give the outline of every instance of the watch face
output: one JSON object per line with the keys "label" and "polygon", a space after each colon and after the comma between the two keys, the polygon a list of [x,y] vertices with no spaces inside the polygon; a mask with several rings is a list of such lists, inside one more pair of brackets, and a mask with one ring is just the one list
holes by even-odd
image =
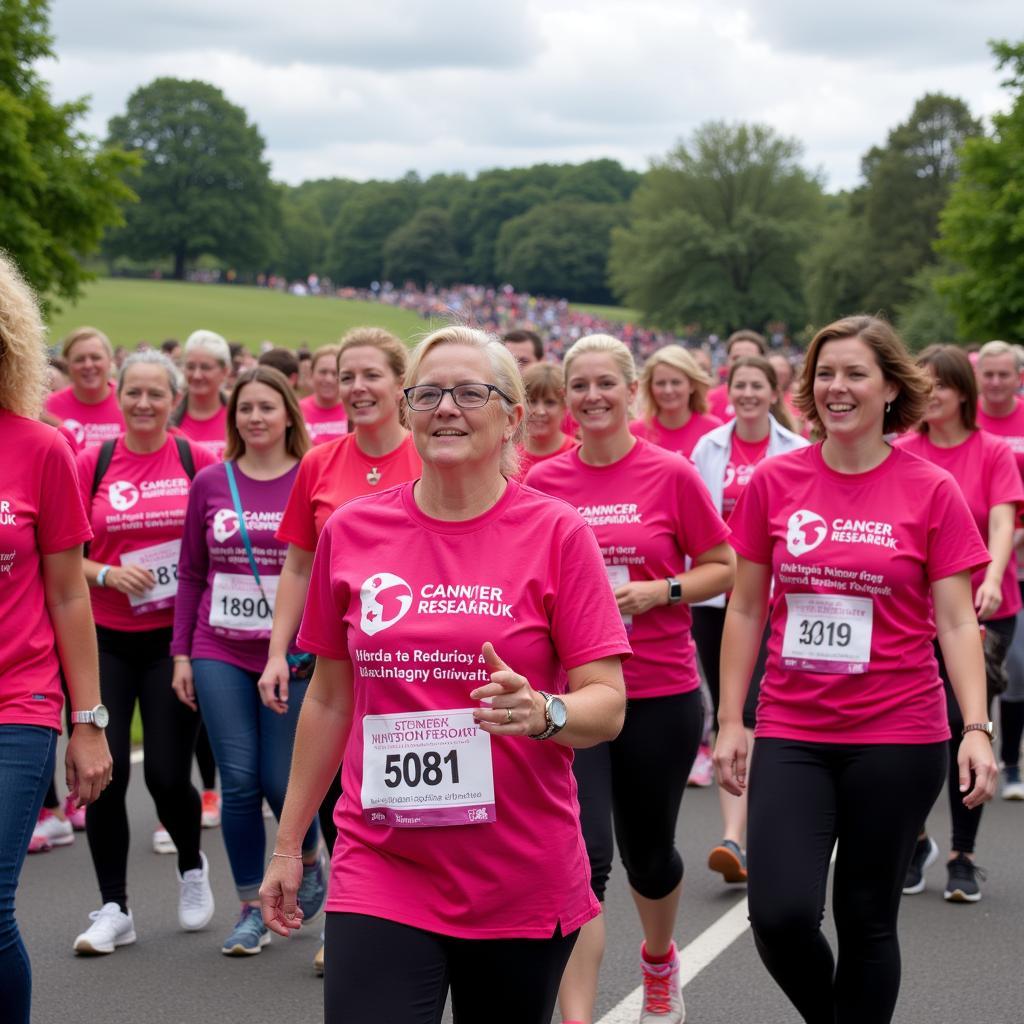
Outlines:
{"label": "watch face", "polygon": [[549,706],[549,714],[551,723],[559,729],[565,726],[567,719],[567,710],[563,701],[557,697],[553,697]]}
{"label": "watch face", "polygon": [[109,722],[109,714],[108,710],[104,705],[100,704],[93,709],[93,721],[96,726],[102,729],[106,728]]}

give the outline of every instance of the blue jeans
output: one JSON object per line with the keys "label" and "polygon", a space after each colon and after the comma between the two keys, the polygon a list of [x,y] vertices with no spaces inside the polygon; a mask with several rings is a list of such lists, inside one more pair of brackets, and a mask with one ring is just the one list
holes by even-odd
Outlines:
{"label": "blue jeans", "polygon": [[21,725],[0,725],[0,884],[0,1015],[11,1024],[30,1024],[31,966],[14,917],[16,888],[28,847],[54,768],[57,732],[51,728]]}
{"label": "blue jeans", "polygon": [[[265,833],[261,802],[265,797],[278,820],[284,802],[298,717],[309,681],[290,682],[288,712],[282,716],[262,704],[257,687],[259,675],[223,661],[197,658],[192,663],[196,694],[221,776],[222,798],[222,832],[238,895],[241,901],[257,900],[265,864]],[[303,852],[315,851],[319,840],[319,830],[315,817],[303,841]]]}

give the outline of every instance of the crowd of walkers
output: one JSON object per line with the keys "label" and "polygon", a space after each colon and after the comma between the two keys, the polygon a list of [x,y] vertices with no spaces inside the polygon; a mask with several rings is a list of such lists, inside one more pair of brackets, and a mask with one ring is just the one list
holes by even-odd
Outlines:
{"label": "crowd of walkers", "polygon": [[[591,320],[568,322],[562,305],[477,288],[437,294],[421,312],[444,320],[412,350],[382,328],[359,328],[305,358],[280,348],[255,357],[209,329],[116,359],[110,340],[96,327],[74,330],[48,368],[36,300],[9,261],[0,258],[0,434],[9,452],[0,481],[0,779],[0,1002],[11,1021],[28,1022],[32,974],[13,914],[14,892],[26,853],[68,843],[84,827],[96,875],[100,907],[71,944],[84,957],[138,941],[126,882],[129,851],[126,805],[136,708],[157,848],[175,854],[180,928],[203,933],[215,914],[202,826],[220,826],[238,902],[237,924],[218,941],[225,956],[248,958],[326,912],[318,958],[327,1021],[438,1024],[449,998],[458,1022],[546,1024],[557,1006],[564,1024],[593,1024],[607,924],[601,911],[617,848],[640,923],[641,1024],[680,1024],[685,1018],[676,928],[686,909],[676,830],[687,785],[719,781],[723,834],[707,837],[708,869],[747,888],[754,941],[767,970],[809,1024],[890,1021],[900,988],[900,897],[920,893],[940,849],[924,822],[945,787],[953,820],[944,899],[972,903],[982,898],[975,855],[983,804],[995,794],[1024,800],[1018,763],[1024,720],[1024,643],[1014,628],[1022,603],[1015,550],[1024,498],[1024,411],[1019,350],[991,341],[974,359],[947,345],[911,356],[885,321],[845,317],[818,331],[798,365],[754,330],[739,331],[713,350]],[[821,930],[827,876],[834,855],[835,953]],[[65,803],[53,781],[57,734],[68,726]],[[990,711],[998,704],[1002,729],[997,762]],[[516,983],[494,991],[495,964]],[[411,309],[409,292],[377,297]],[[192,782],[197,752],[205,796]]]}

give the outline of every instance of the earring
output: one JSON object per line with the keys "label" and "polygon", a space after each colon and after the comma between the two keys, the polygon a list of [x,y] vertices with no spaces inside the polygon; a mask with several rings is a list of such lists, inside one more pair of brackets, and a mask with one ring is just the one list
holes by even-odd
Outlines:
{"label": "earring", "polygon": [[885,413],[888,414],[891,412],[891,402],[887,402],[885,408]]}

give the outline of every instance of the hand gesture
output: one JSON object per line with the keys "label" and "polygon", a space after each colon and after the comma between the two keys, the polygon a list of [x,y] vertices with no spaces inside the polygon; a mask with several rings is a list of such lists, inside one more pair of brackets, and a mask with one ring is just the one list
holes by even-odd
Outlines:
{"label": "hand gesture", "polygon": [[472,691],[469,696],[476,701],[490,698],[490,704],[474,712],[474,719],[484,731],[497,735],[535,735],[544,731],[547,725],[541,696],[531,687],[527,679],[510,668],[499,656],[490,642],[484,642],[482,652],[491,679],[489,683]]}
{"label": "hand gesture", "polygon": [[156,581],[153,573],[149,570],[137,565],[113,566],[108,570],[103,584],[127,595],[142,597],[155,586]]}

